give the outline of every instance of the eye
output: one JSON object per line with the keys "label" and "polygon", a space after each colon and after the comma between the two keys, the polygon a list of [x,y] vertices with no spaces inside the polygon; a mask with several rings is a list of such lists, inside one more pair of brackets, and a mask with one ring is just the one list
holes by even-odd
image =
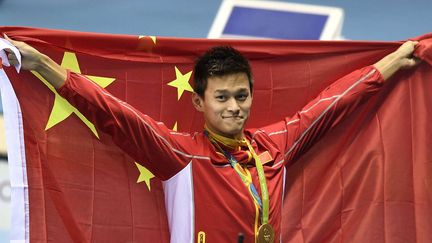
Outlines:
{"label": "eye", "polygon": [[240,101],[245,101],[247,99],[248,95],[249,94],[240,94],[236,96],[236,99]]}
{"label": "eye", "polygon": [[226,101],[227,97],[224,95],[217,95],[215,98],[216,100],[221,102]]}

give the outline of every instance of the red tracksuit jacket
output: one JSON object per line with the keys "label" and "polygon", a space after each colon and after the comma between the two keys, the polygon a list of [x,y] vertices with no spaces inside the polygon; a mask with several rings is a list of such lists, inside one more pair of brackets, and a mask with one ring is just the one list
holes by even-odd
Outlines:
{"label": "red tracksuit jacket", "polygon": [[[205,234],[206,242],[235,242],[240,231],[245,235],[245,242],[254,242],[256,229],[259,225],[259,216],[249,192],[239,177],[229,164],[224,156],[219,153],[205,135],[201,132],[191,134],[174,132],[161,123],[141,113],[126,103],[114,97],[102,88],[80,75],[68,72],[67,80],[58,92],[95,124],[97,128],[111,135],[116,144],[137,161],[141,163],[164,183],[165,199],[166,208],[172,242],[199,242],[198,234]],[[335,82],[293,116],[279,122],[257,129],[244,130],[244,135],[251,143],[257,154],[262,157],[270,199],[269,208],[269,222],[276,231],[275,241],[281,241],[281,220],[285,179],[285,164],[304,153],[309,147],[371,95],[379,90],[384,82],[380,73],[372,65],[351,73]],[[248,166],[251,173],[255,187],[260,191],[256,168],[252,160]],[[240,163],[247,161],[248,155],[244,150],[233,154]]]}

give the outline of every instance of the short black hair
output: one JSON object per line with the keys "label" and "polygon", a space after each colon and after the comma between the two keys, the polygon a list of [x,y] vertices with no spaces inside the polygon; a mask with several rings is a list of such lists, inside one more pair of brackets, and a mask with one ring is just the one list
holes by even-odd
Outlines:
{"label": "short black hair", "polygon": [[244,73],[247,75],[251,92],[253,88],[253,83],[251,69],[249,62],[239,51],[230,46],[217,46],[210,49],[200,57],[196,60],[194,70],[194,90],[199,96],[204,97],[204,93],[207,87],[208,78],[216,76],[222,76],[230,74],[240,73]]}

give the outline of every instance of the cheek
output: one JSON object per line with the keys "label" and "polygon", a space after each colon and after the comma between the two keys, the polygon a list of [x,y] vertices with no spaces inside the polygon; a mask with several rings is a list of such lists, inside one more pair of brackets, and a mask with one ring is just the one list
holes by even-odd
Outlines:
{"label": "cheek", "polygon": [[211,105],[207,107],[207,112],[209,112],[209,114],[216,114],[221,113],[224,109],[223,105],[217,104],[218,103],[215,103],[211,104]]}
{"label": "cheek", "polygon": [[205,113],[208,118],[217,119],[218,119],[218,116],[219,118],[222,112],[224,110],[218,107],[212,106],[214,107],[207,107],[205,111]]}
{"label": "cheek", "polygon": [[244,104],[241,106],[243,111],[249,113],[249,112],[251,108],[252,102],[250,102],[252,101],[248,102]]}

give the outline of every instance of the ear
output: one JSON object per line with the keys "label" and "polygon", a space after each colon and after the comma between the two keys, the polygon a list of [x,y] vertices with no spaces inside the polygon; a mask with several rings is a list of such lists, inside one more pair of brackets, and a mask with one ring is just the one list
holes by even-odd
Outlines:
{"label": "ear", "polygon": [[196,93],[194,92],[192,95],[192,102],[194,106],[197,111],[203,112],[203,102],[204,102],[203,98]]}

